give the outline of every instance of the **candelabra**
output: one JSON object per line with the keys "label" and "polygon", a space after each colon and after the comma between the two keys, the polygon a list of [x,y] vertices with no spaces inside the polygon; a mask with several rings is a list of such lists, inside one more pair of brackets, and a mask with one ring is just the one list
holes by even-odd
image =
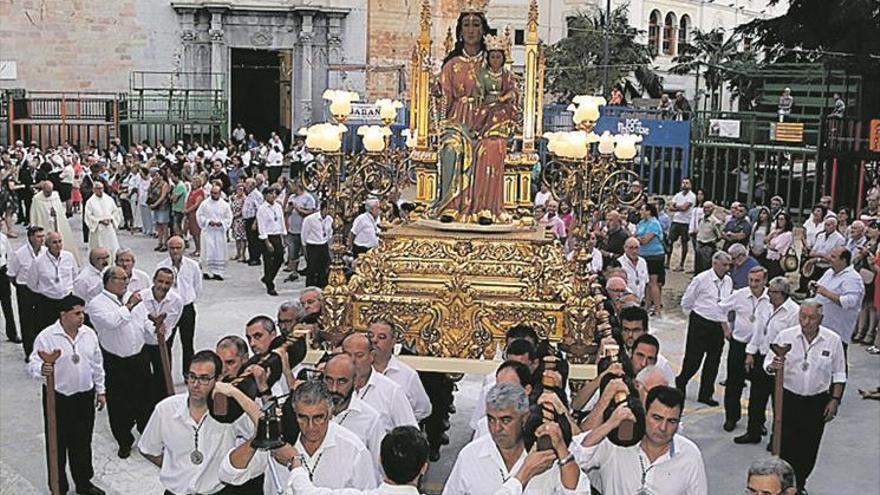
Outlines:
{"label": "candelabra", "polygon": [[405,154],[391,148],[391,125],[402,105],[398,101],[382,100],[376,101],[382,125],[359,126],[358,135],[362,136],[363,152],[347,153],[342,148],[342,135],[349,131],[346,123],[351,112],[351,101],[358,101],[358,94],[346,91],[326,90],[324,98],[330,100],[330,111],[333,121],[301,129],[300,134],[306,136],[306,145],[316,158],[304,166],[300,176],[304,189],[326,203],[328,213],[333,219],[333,236],[330,247],[331,260],[327,286],[324,291],[324,310],[321,324],[330,335],[344,333],[347,328],[347,304],[349,296],[345,271],[344,256],[347,250],[344,235],[344,226],[356,216],[360,206],[368,198],[384,199],[392,192],[412,181],[412,170]]}

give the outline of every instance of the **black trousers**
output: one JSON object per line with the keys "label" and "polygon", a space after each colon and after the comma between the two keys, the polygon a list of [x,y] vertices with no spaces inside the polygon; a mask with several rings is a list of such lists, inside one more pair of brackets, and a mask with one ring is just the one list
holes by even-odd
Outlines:
{"label": "black trousers", "polygon": [[431,449],[440,449],[442,436],[449,428],[450,407],[453,403],[454,399],[453,393],[455,384],[446,374],[434,372],[418,372],[419,377],[428,395],[432,408],[432,413],[422,421],[423,427]]}
{"label": "black trousers", "polygon": [[[166,388],[159,349],[159,345],[144,344],[144,352],[146,356],[148,368],[148,397],[146,405],[148,415],[151,415],[157,403],[168,396]],[[169,361],[171,354],[169,349]]]}
{"label": "black trousers", "polygon": [[803,396],[795,394],[785,389],[783,395],[783,415],[780,458],[789,462],[795,472],[799,490],[805,488],[808,479],[815,465],[821,439],[825,429],[824,410],[830,398],[828,393],[823,393],[813,396]]}
{"label": "black trousers", "polygon": [[760,436],[766,420],[766,410],[768,402],[772,397],[774,386],[774,378],[766,373],[763,367],[764,355],[756,354],[754,360],[754,365],[750,377],[751,383],[748,410],[748,423],[747,432],[753,436]]}
{"label": "black trousers", "polygon": [[[68,396],[55,392],[56,438],[58,447],[59,485],[62,493],[67,493],[69,486],[66,474],[66,466],[68,457],[70,462],[70,469],[75,485],[80,488],[88,486],[94,476],[91,447],[95,416],[95,390],[86,391]],[[43,386],[42,399],[44,418],[44,433],[48,438],[48,419],[46,399],[47,389]],[[48,477],[49,454],[47,446],[46,452],[47,464],[47,481]]]}
{"label": "black trousers", "polygon": [[690,380],[702,366],[701,382],[698,396],[699,400],[712,398],[714,390],[714,385],[717,375],[724,344],[724,338],[721,323],[708,320],[692,311],[689,317],[689,321],[685,353],[682,365],[682,369],[676,380],[676,387],[684,393],[687,385]]}
{"label": "black trousers", "polygon": [[254,227],[257,218],[244,218],[247,241],[248,253],[248,262],[260,262],[262,250],[262,245],[258,235],[258,233]]}
{"label": "black trousers", "polygon": [[306,256],[307,262],[306,281],[306,285],[323,288],[327,285],[328,281],[330,258],[329,248],[327,244],[316,245],[306,244]]}
{"label": "black trousers", "polygon": [[284,262],[284,250],[282,240],[280,235],[269,235],[266,240],[272,245],[273,249],[271,252],[268,248],[263,251],[263,277],[261,280],[266,286],[268,290],[274,290],[275,287],[274,280],[277,274]]}
{"label": "black trousers", "polygon": [[25,358],[29,359],[37,333],[36,324],[36,315],[35,304],[37,297],[25,284],[16,284],[17,305],[20,322],[21,337],[22,339]]}
{"label": "black trousers", "polygon": [[371,248],[362,246],[355,244],[353,244],[352,252],[355,259],[359,257],[359,256],[368,252]]}
{"label": "black trousers", "polygon": [[738,422],[741,418],[741,400],[742,392],[745,386],[746,373],[745,368],[746,344],[730,338],[727,359],[727,378],[725,388],[724,398],[725,416],[727,421]]}
{"label": "black trousers", "polygon": [[131,203],[127,200],[120,200],[120,206],[122,210],[124,221],[123,228],[131,228],[133,225],[133,216],[132,207]]}
{"label": "black trousers", "polygon": [[283,166],[274,166],[272,167],[267,167],[268,179],[268,184],[275,184],[277,180],[281,175],[283,171]]}
{"label": "black trousers", "polygon": [[[40,332],[47,327],[55,323],[59,318],[59,311],[61,299],[52,299],[40,294],[34,294],[34,333],[33,338],[35,339]],[[33,340],[29,344],[32,351]],[[28,351],[27,346],[25,351]]]}
{"label": "black trousers", "polygon": [[147,409],[149,396],[144,393],[148,389],[149,383],[148,360],[143,350],[137,354],[127,357],[119,357],[101,348],[104,361],[108,417],[112,434],[120,447],[131,447],[134,443],[134,437],[131,432],[132,427],[137,427],[138,432],[142,433],[149,418],[149,413]]}
{"label": "black trousers", "polygon": [[182,349],[182,367],[183,373],[188,372],[190,363],[194,353],[194,336],[196,317],[196,311],[193,302],[183,307],[180,318],[170,337],[167,341],[169,353],[169,364],[173,362],[172,357],[173,344],[175,335],[179,332]]}
{"label": "black trousers", "polygon": [[697,274],[710,268],[711,268],[711,259],[717,249],[716,243],[707,243],[697,242],[695,250],[695,273]]}
{"label": "black trousers", "polygon": [[5,321],[6,336],[11,340],[17,339],[18,333],[16,327],[12,303],[11,284],[7,272],[7,266],[3,266],[0,270],[0,304]]}

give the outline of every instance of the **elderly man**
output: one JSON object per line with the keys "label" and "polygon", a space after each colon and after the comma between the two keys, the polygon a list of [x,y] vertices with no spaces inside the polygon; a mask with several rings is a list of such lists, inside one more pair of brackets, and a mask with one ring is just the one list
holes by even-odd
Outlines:
{"label": "elderly man", "polygon": [[748,286],[736,290],[718,304],[726,311],[732,311],[735,315],[734,327],[729,342],[727,365],[728,378],[725,387],[724,402],[726,417],[723,427],[725,431],[732,431],[741,417],[741,397],[747,375],[745,362],[747,345],[753,340],[757,322],[765,321],[771,313],[771,303],[765,288],[767,270],[760,266],[755,266],[748,273]]}
{"label": "elderly man", "polygon": [[137,291],[141,291],[149,288],[151,284],[151,278],[146,272],[135,267],[136,263],[136,258],[133,250],[126,248],[121,248],[116,253],[115,262],[116,266],[122,267],[126,272],[129,277],[129,291],[133,292]]}
{"label": "elderly man", "polygon": [[223,368],[220,377],[222,380],[227,381],[237,376],[242,371],[242,366],[249,358],[249,351],[247,342],[242,338],[236,335],[229,335],[220,339],[217,343],[215,351],[221,360]]}
{"label": "elderly man", "polygon": [[183,370],[189,369],[189,364],[194,352],[193,343],[196,320],[195,302],[200,297],[202,290],[202,279],[198,262],[184,256],[185,243],[182,238],[175,236],[169,239],[167,244],[169,256],[157,262],[157,268],[165,267],[170,269],[174,273],[173,286],[181,297],[183,304],[183,309],[178,323],[168,338],[169,352],[170,358],[175,334],[179,331],[182,348]]}
{"label": "elderly man", "polygon": [[354,219],[349,237],[349,244],[355,258],[375,247],[379,244],[378,234],[379,232],[379,222],[380,204],[378,199],[374,198],[370,198],[365,203],[365,211]]}
{"label": "elderly man", "polygon": [[[264,493],[275,493],[272,477],[268,471],[268,462],[276,463],[275,468],[283,472],[293,468],[295,459],[299,458],[301,465],[307,472],[308,478],[315,486],[332,489],[352,488],[359,489],[370,489],[378,486],[377,471],[373,463],[371,454],[355,434],[331,420],[332,412],[332,399],[323,381],[308,380],[294,390],[288,400],[293,409],[284,408],[284,414],[294,414],[300,430],[295,446],[289,443],[271,451],[272,460],[268,451],[258,451],[247,441],[229,451],[223,458],[219,472],[220,480],[231,485],[239,485],[266,472]],[[240,402],[248,400],[241,392],[226,384],[218,384],[221,390],[230,392],[233,398]]]}
{"label": "elderly man", "polygon": [[80,253],[65,214],[65,208],[57,192],[53,191],[52,181],[46,180],[40,183],[41,192],[34,195],[31,211],[30,225],[41,226],[46,232],[58,232],[63,240],[64,249],[72,254],[77,265],[80,265]]}
{"label": "elderly man", "polygon": [[718,243],[722,238],[723,222],[715,216],[716,206],[710,201],[705,201],[696,224],[695,273],[699,273],[710,268],[712,255],[717,251]]}
{"label": "elderly man", "polygon": [[83,212],[84,220],[89,230],[89,248],[103,247],[109,250],[111,256],[115,256],[115,252],[119,249],[119,244],[116,231],[122,223],[122,217],[121,210],[110,195],[104,193],[104,182],[95,180],[93,187],[93,194],[85,204]]}
{"label": "elderly man", "polygon": [[727,320],[727,312],[721,309],[720,302],[732,293],[732,282],[727,274],[731,265],[731,258],[726,252],[716,252],[712,259],[713,267],[697,275],[688,286],[681,301],[682,310],[690,313],[684,358],[681,372],[676,379],[676,387],[686,395],[686,386],[702,365],[702,373],[698,401],[714,407],[720,404],[712,397],[725,338],[730,336],[731,332]]}
{"label": "elderly man", "polygon": [[625,241],[624,248],[625,254],[616,259],[620,266],[626,271],[627,277],[627,285],[629,292],[635,295],[640,303],[644,300],[646,288],[648,282],[649,276],[646,260],[639,255],[640,242],[638,238],[634,237],[630,237]]}
{"label": "elderly man", "polygon": [[63,250],[62,236],[57,232],[48,232],[45,243],[47,249],[34,260],[28,272],[27,286],[36,298],[34,313],[36,323],[35,328],[39,331],[53,323],[58,317],[58,308],[61,300],[72,293],[74,281],[77,275],[77,264],[75,258],[69,251]]}
{"label": "elderly man", "polygon": [[352,333],[345,338],[342,343],[343,351],[351,357],[354,363],[356,375],[355,392],[358,397],[378,410],[392,427],[404,425],[418,425],[413,409],[408,400],[405,392],[399,385],[389,378],[373,369],[374,355],[371,340],[363,333]]}
{"label": "elderly man", "polygon": [[369,325],[368,332],[373,348],[374,359],[373,364],[374,370],[384,375],[392,380],[402,388],[411,406],[416,418],[419,423],[431,414],[431,402],[415,369],[400,360],[394,353],[394,345],[397,340],[395,328],[386,320],[378,320]]}
{"label": "elderly man", "polygon": [[89,263],[82,268],[74,281],[73,288],[73,294],[87,302],[99,294],[103,291],[102,273],[110,262],[110,253],[107,248],[99,247],[97,248],[92,248],[89,255]]}
{"label": "elderly man", "polygon": [[168,396],[159,346],[161,336],[161,345],[167,345],[172,334],[171,330],[177,325],[183,310],[183,302],[178,292],[172,289],[174,281],[174,273],[170,268],[161,267],[156,270],[152,282],[152,286],[147,289],[138,292],[142,297],[142,303],[135,307],[132,317],[143,330],[144,342],[144,350],[148,360],[152,399],[149,403],[148,409],[151,413],[157,403]]}
{"label": "elderly man", "polygon": [[857,255],[860,249],[866,245],[867,238],[865,235],[866,231],[866,227],[865,223],[859,220],[855,220],[850,226],[850,232],[849,239],[846,240],[846,247],[854,258]]}
{"label": "elderly man", "polygon": [[597,471],[604,493],[617,494],[683,494],[704,495],[708,494],[707,478],[701,453],[696,444],[677,433],[684,407],[684,394],[674,388],[666,386],[654,386],[645,398],[646,421],[644,438],[638,444],[630,447],[620,447],[610,442],[606,437],[625,420],[635,421],[635,417],[628,406],[617,407],[606,422],[588,432],[575,437],[572,442],[574,456],[583,472]]}
{"label": "elderly man", "polygon": [[624,244],[630,234],[623,227],[620,213],[616,210],[610,210],[605,217],[605,223],[606,231],[600,244],[599,248],[603,256],[603,266],[610,266],[614,260],[618,258],[624,254]]}
{"label": "elderly man", "polygon": [[770,345],[792,346],[784,358],[773,355],[766,356],[763,366],[769,374],[777,374],[784,364],[784,376],[775,378],[783,380],[783,410],[781,447],[780,457],[791,464],[797,476],[798,489],[805,493],[808,478],[814,467],[826,422],[832,421],[836,416],[847,378],[844,351],[840,338],[835,332],[821,325],[823,321],[823,304],[814,299],[808,299],[801,303],[799,317],[800,325],[781,331]]}
{"label": "elderly man", "polygon": [[290,334],[294,327],[300,320],[303,313],[302,304],[297,300],[285,302],[280,305],[277,312],[276,322],[280,333],[285,337]]}
{"label": "elderly man", "polygon": [[256,181],[252,178],[248,178],[245,182],[245,189],[247,194],[242,211],[242,216],[244,220],[248,246],[248,266],[258,266],[260,262],[262,250],[259,241],[256,221],[257,211],[264,201],[263,194],[257,187]]}
{"label": "elderly man", "polygon": [[830,256],[833,249],[839,246],[845,246],[846,242],[844,238],[837,230],[838,222],[837,218],[829,215],[823,222],[823,231],[817,234],[812,248],[809,253],[809,257],[816,259],[816,268],[810,280],[818,280],[831,264]]}
{"label": "elderly man", "polygon": [[764,495],[768,494],[785,495],[797,495],[797,488],[794,470],[789,463],[776,457],[772,457],[767,459],[757,460],[752,463],[749,468],[748,473],[746,493],[749,495]]}
{"label": "elderly man", "polygon": [[355,371],[354,362],[348,354],[337,354],[326,363],[322,378],[330,394],[333,404],[333,413],[332,420],[339,425],[343,426],[357,435],[371,453],[374,461],[380,461],[380,444],[385,433],[391,429],[391,425],[386,420],[377,410],[362,400],[355,393]]}
{"label": "elderly man", "polygon": [[731,278],[733,286],[733,290],[737,290],[745,288],[749,286],[749,274],[753,268],[760,266],[758,260],[749,255],[747,248],[741,244],[733,244],[727,249],[732,261],[731,269],[729,275]]}
{"label": "elderly man", "polygon": [[526,451],[524,440],[524,427],[530,412],[528,398],[523,387],[516,383],[500,382],[490,389],[486,397],[486,415],[490,434],[476,438],[460,451],[443,491],[443,495],[468,494],[539,494],[546,495],[572,493],[587,495],[591,492],[586,475],[581,473],[567,444],[563,441],[560,427],[554,422],[541,425],[535,432],[536,436],[548,435],[551,440],[552,449]]}
{"label": "elderly man", "polygon": [[837,334],[843,343],[845,354],[857,322],[865,290],[864,282],[851,264],[852,253],[843,246],[837,246],[832,249],[828,258],[831,266],[822,276],[816,284],[816,300],[823,306],[823,325]]}
{"label": "elderly man", "polygon": [[232,211],[228,202],[221,197],[223,189],[215,184],[211,189],[210,197],[201,203],[196,213],[196,218],[201,231],[201,260],[203,264],[203,278],[222,281],[228,258],[226,236],[227,230],[231,227],[233,219]]}
{"label": "elderly man", "polygon": [[745,206],[738,202],[734,202],[731,206],[731,217],[725,224],[722,230],[721,237],[724,241],[723,249],[727,250],[731,246],[736,243],[747,246],[751,232],[751,225],[747,217],[747,212]]}
{"label": "elderly man", "polygon": [[140,293],[127,294],[128,276],[122,268],[114,266],[106,270],[103,275],[103,291],[86,304],[85,310],[91,320],[101,347],[106,375],[108,414],[112,433],[118,445],[117,455],[123,459],[128,458],[135,440],[130,429],[135,425],[139,432],[143,432],[149,418],[148,405],[148,394],[142,393],[150,388],[150,384],[147,358],[143,351],[144,341],[143,328],[131,312],[143,301]]}

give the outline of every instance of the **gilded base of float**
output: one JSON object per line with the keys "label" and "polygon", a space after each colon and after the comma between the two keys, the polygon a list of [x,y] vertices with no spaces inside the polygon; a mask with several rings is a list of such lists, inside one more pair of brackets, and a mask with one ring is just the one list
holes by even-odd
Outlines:
{"label": "gilded base of float", "polygon": [[397,327],[403,341],[423,356],[477,360],[494,358],[507,328],[518,323],[530,324],[540,334],[568,351],[572,363],[595,363],[595,349],[593,331],[596,327],[595,300],[588,293],[589,287],[574,276],[561,248],[542,227],[496,229],[500,226],[479,226],[471,224],[456,230],[453,224],[444,224],[441,231],[428,223],[397,225],[382,235],[382,244],[358,259],[354,275],[345,287],[328,287],[330,294],[347,297],[347,328],[363,331],[376,319],[385,319]]}

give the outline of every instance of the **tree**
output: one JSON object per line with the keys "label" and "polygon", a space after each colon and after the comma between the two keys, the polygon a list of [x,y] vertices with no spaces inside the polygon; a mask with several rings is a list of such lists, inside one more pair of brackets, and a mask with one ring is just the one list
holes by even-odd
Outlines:
{"label": "tree", "polygon": [[[546,49],[546,86],[548,93],[555,95],[559,101],[568,102],[577,94],[596,94],[602,90],[604,72],[603,56],[605,29],[605,13],[597,9],[591,14],[580,12],[568,19],[568,36]],[[628,98],[641,96],[644,92],[657,99],[662,92],[662,78],[656,74],[652,65],[653,57],[647,46],[636,41],[644,33],[628,24],[628,5],[622,5],[611,11],[609,27],[609,80],[611,85],[620,84]],[[610,88],[605,88],[605,93],[609,92]]]}
{"label": "tree", "polygon": [[672,60],[674,65],[670,68],[670,72],[676,74],[687,74],[702,73],[711,102],[711,109],[716,110],[720,109],[720,92],[725,81],[730,79],[735,75],[729,71],[734,64],[746,61],[738,51],[739,38],[735,36],[730,36],[725,40],[725,33],[723,29],[717,28],[707,32],[695,29],[690,42],[684,45]]}

